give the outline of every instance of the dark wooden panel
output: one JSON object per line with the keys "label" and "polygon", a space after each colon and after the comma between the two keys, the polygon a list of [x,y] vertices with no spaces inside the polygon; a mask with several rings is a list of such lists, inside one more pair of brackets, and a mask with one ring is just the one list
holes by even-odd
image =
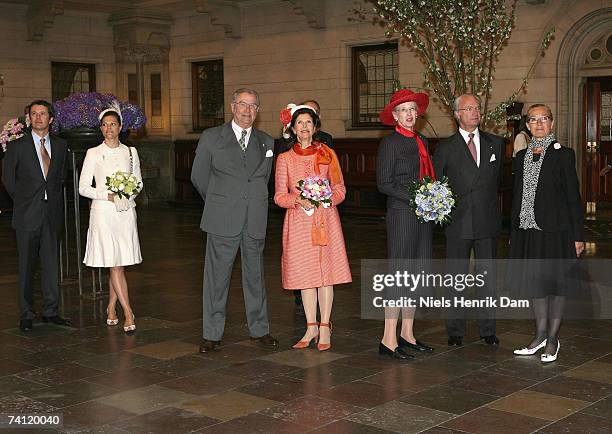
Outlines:
{"label": "dark wooden panel", "polygon": [[[386,197],[379,193],[376,186],[376,156],[380,139],[374,138],[336,138],[334,142],[334,149],[340,161],[347,189],[346,201],[339,207],[345,212],[373,215],[384,215],[386,207]],[[177,189],[176,194],[176,201],[194,202],[199,201],[200,197],[193,187],[190,180],[191,169],[195,155],[197,140],[176,140],[175,145],[175,177]],[[512,180],[511,169],[511,161],[507,157],[504,169],[503,185],[500,194],[501,203],[505,213],[509,213]],[[430,150],[434,152],[439,139],[435,138],[429,138]],[[273,174],[270,181],[270,191],[272,196],[274,187]],[[508,148],[511,153],[511,143]]]}
{"label": "dark wooden panel", "polygon": [[201,199],[191,182],[191,171],[196,151],[198,140],[195,139],[191,140],[177,140],[174,142],[175,150],[175,166],[176,200],[184,202],[194,202],[201,201]]}
{"label": "dark wooden panel", "polygon": [[12,201],[6,190],[3,185],[1,180],[2,170],[2,154],[1,156],[2,151],[0,149],[0,212],[4,211],[4,212],[8,211],[12,209]]}

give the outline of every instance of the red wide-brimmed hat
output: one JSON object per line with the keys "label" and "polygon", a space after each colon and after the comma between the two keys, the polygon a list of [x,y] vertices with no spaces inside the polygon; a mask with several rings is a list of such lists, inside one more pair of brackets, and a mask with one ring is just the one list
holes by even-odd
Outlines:
{"label": "red wide-brimmed hat", "polygon": [[401,89],[394,93],[391,97],[390,101],[381,112],[379,116],[382,123],[388,125],[394,125],[397,123],[392,114],[393,109],[398,105],[403,103],[412,101],[416,103],[417,107],[417,115],[420,116],[424,114],[428,106],[429,98],[427,94],[423,93],[416,93],[408,89]]}

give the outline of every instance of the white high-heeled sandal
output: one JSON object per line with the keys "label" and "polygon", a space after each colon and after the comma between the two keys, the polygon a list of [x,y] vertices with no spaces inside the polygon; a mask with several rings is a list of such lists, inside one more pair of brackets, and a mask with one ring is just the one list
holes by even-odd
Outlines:
{"label": "white high-heeled sandal", "polygon": [[118,324],[119,320],[118,318],[114,319],[112,319],[108,318],[108,306],[106,310],[107,317],[106,322],[108,326],[115,326]]}
{"label": "white high-heeled sandal", "polygon": [[516,355],[532,355],[534,354],[538,351],[546,346],[547,341],[545,338],[542,342],[535,347],[531,349],[527,347],[519,349],[516,349],[512,352]]}
{"label": "white high-heeled sandal", "polygon": [[133,313],[133,322],[135,322],[131,325],[126,327],[124,326],[123,328],[126,333],[137,330],[136,329],[135,320],[135,316]]}

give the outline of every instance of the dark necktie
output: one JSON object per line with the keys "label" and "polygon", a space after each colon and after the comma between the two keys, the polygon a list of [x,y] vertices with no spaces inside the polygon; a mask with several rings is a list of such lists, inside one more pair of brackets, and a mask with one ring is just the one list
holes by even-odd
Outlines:
{"label": "dark necktie", "polygon": [[468,135],[469,139],[467,145],[470,152],[473,158],[475,163],[477,163],[477,154],[475,144],[473,138],[474,140],[474,133],[469,133]]}
{"label": "dark necktie", "polygon": [[239,144],[243,152],[246,151],[247,145],[246,140],[247,130],[242,130],[240,139],[239,140]]}
{"label": "dark necktie", "polygon": [[41,158],[43,163],[44,173],[45,179],[47,176],[51,160],[50,156],[45,146],[45,139],[41,137],[40,141],[41,151]]}

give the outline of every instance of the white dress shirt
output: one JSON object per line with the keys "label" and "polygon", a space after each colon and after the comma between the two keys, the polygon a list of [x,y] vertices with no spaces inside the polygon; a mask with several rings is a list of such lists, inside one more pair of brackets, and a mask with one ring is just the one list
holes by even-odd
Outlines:
{"label": "white dress shirt", "polygon": [[[234,120],[232,120],[231,123],[232,128],[236,136],[237,141],[239,142],[242,135],[243,128],[236,124]],[[249,142],[250,136],[252,131],[252,127],[250,127],[246,129],[247,133],[245,137],[245,150]]]}
{"label": "white dress shirt", "polygon": [[[480,157],[481,153],[480,148],[479,129],[477,128],[471,132],[475,135],[473,139],[475,146],[477,158],[476,163],[479,168],[480,164]],[[467,148],[467,144],[469,141],[469,132],[459,128],[459,131],[463,138]]]}
{"label": "white dress shirt", "polygon": [[[50,159],[52,158],[51,153],[51,147],[49,137],[49,133],[47,133],[45,137],[41,137],[32,130],[32,136],[35,146],[39,162],[43,176],[46,179],[42,157],[41,150],[41,139],[45,138],[44,139],[45,143],[44,145],[49,155]],[[48,198],[47,193],[45,188],[45,195],[44,199],[47,200]]]}
{"label": "white dress shirt", "polygon": [[40,137],[32,130],[32,136],[35,146],[41,169],[44,177],[44,166],[41,153],[41,147],[40,142],[42,138],[46,139],[45,140],[45,148],[48,153],[50,158],[52,158],[51,151],[51,147],[48,132],[45,137]]}

